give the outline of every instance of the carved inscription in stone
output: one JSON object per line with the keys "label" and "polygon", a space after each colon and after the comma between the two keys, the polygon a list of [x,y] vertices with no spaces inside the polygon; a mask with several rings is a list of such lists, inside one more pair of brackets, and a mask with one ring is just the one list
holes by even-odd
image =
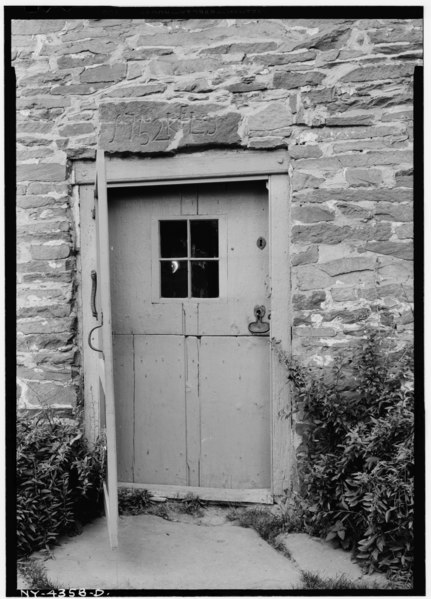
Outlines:
{"label": "carved inscription in stone", "polygon": [[240,119],[240,114],[234,112],[219,114],[220,106],[214,104],[198,105],[189,105],[177,103],[157,102],[124,102],[104,104],[100,106],[100,117],[101,125],[100,142],[103,149],[113,151],[132,151],[144,153],[161,152],[187,146],[235,145],[239,143],[238,126]]}

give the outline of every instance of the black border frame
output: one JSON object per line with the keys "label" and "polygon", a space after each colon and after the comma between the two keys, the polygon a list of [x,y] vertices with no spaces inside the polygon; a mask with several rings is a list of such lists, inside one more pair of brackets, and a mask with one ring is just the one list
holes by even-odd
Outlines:
{"label": "black border frame", "polygon": [[[15,73],[10,63],[11,49],[11,20],[16,19],[69,19],[134,18],[151,19],[230,18],[361,19],[365,18],[376,19],[423,19],[424,11],[422,6],[255,6],[182,7],[178,6],[143,7],[87,6],[4,6],[4,23],[5,141],[5,199],[4,206],[5,228],[5,364],[6,370],[5,393],[6,481],[6,596],[21,596],[16,587],[16,517],[15,504],[16,482],[15,476],[16,416],[16,294],[16,223],[15,204],[12,199],[16,192],[15,103]],[[415,426],[415,550],[414,583],[412,590],[393,590],[387,591],[371,590],[293,591],[249,590],[245,591],[204,589],[171,591],[167,590],[105,590],[103,596],[242,596],[348,596],[400,596],[425,595],[425,457],[424,360],[424,201],[423,155],[424,143],[423,118],[423,67],[416,67],[414,77],[414,284],[415,320],[414,330],[416,407]],[[38,591],[38,596],[52,596],[52,592]],[[87,596],[93,596],[92,590],[87,590]]]}

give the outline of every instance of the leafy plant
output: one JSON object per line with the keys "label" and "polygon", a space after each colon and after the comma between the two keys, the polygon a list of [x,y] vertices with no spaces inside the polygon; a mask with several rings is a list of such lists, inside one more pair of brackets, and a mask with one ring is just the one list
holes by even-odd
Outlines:
{"label": "leafy plant", "polygon": [[189,493],[182,499],[181,499],[177,506],[177,510],[183,513],[186,513],[192,515],[201,516],[203,513],[202,509],[204,504],[203,503],[197,495],[196,497],[193,493]]}
{"label": "leafy plant", "polygon": [[403,572],[404,579],[410,579],[413,559],[413,462],[414,436],[413,352],[411,345],[398,352],[390,351],[386,340],[374,332],[370,332],[359,348],[347,359],[337,362],[329,373],[318,374],[280,356],[286,362],[294,389],[298,414],[302,413],[306,428],[300,462],[301,493],[305,500],[302,504],[302,517],[306,530],[336,542],[345,549],[353,550],[356,556],[370,571],[383,569],[393,576]]}
{"label": "leafy plant", "polygon": [[136,515],[146,513],[151,503],[151,493],[146,489],[140,489],[120,488],[118,491],[118,499],[119,513],[122,515]]}
{"label": "leafy plant", "polygon": [[17,548],[19,556],[27,555],[54,542],[60,534],[76,532],[81,525],[99,513],[101,505],[101,493],[105,464],[104,440],[100,439],[91,448],[84,437],[78,421],[56,418],[48,411],[44,411],[34,416],[20,414],[17,423],[17,451],[16,455],[17,469],[16,483],[17,487]]}
{"label": "leafy plant", "polygon": [[202,517],[203,513],[204,502],[196,495],[189,493],[183,498],[178,498],[174,500],[160,503],[153,499],[151,493],[146,489],[121,488],[118,492],[119,506],[119,513],[122,515],[130,515],[149,514],[161,517],[167,520],[173,519],[176,513],[183,513]]}

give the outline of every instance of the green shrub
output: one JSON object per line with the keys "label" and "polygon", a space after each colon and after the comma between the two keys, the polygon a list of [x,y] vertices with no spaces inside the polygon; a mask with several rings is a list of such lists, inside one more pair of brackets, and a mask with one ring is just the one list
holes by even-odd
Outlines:
{"label": "green shrub", "polygon": [[90,448],[77,421],[54,418],[49,412],[45,411],[35,416],[19,415],[17,425],[17,548],[19,556],[27,555],[54,542],[60,534],[74,532],[83,524],[100,512],[104,471],[104,442],[100,440]]}
{"label": "green shrub", "polygon": [[372,331],[350,358],[336,364],[329,373],[317,375],[311,370],[289,362],[289,374],[294,386],[298,410],[303,412],[303,419],[307,424],[304,440],[305,450],[300,458],[301,493],[305,500],[303,504],[303,517],[307,531],[338,542],[344,549],[351,549],[369,571],[382,570],[394,576],[401,571],[404,579],[411,578],[413,554],[413,446],[414,419],[413,354],[411,345],[398,352],[390,352],[386,340]]}

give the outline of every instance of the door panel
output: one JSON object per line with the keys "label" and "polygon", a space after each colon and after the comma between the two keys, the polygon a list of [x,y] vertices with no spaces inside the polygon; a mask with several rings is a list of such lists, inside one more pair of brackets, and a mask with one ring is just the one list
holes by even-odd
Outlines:
{"label": "door panel", "polygon": [[113,335],[114,376],[115,390],[117,441],[117,448],[118,480],[125,482],[133,482],[134,438],[133,432],[134,428],[134,350],[133,346],[134,338],[132,335]]}
{"label": "door panel", "polygon": [[148,335],[134,335],[135,363],[135,389],[134,466],[135,480],[153,483],[187,485],[186,458],[185,380],[184,345],[184,336]]}
{"label": "door panel", "polygon": [[199,344],[200,340],[194,336],[185,337],[187,379],[186,377],[186,433],[188,486],[200,486],[200,481],[201,438],[201,410],[199,392]]}
{"label": "door panel", "polygon": [[270,426],[268,393],[269,375],[269,342],[267,338],[247,337],[202,337],[199,350],[199,376],[201,419],[201,450],[200,485],[207,487],[240,488],[270,488]]}
{"label": "door panel", "polygon": [[160,199],[160,190],[151,191],[147,187],[128,190],[111,190],[109,204],[112,281],[112,302],[116,309],[113,312],[113,334],[183,334],[182,303],[152,303],[151,275],[152,263],[152,219],[168,214],[180,214],[181,204],[179,195],[168,189]]}
{"label": "door panel", "polygon": [[227,305],[220,302],[214,305],[202,302],[199,306],[199,335],[249,335],[248,324],[254,320],[253,310],[255,305],[264,305],[268,307],[270,292],[268,285],[268,246],[261,250],[256,243],[259,236],[268,239],[268,204],[264,185],[261,181],[235,184],[233,193],[231,184],[223,184],[205,187],[199,192],[199,214],[228,214],[227,235]]}

